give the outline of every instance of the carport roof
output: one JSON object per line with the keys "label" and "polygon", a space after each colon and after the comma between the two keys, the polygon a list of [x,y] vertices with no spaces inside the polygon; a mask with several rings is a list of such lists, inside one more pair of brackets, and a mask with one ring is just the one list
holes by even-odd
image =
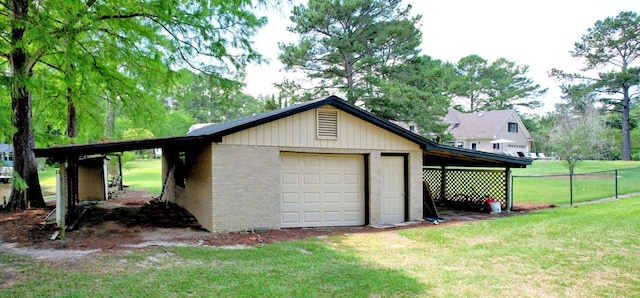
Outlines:
{"label": "carport roof", "polygon": [[398,135],[420,145],[423,150],[424,166],[461,166],[484,167],[524,167],[531,164],[531,159],[515,157],[453,147],[439,144],[401,127],[385,119],[370,113],[336,96],[331,96],[297,104],[287,107],[219,124],[214,124],[197,129],[187,134],[187,136],[128,141],[109,142],[93,144],[61,146],[42,149],[33,149],[37,157],[52,157],[62,161],[68,157],[85,155],[110,153],[163,147],[186,148],[195,144],[209,142],[220,142],[223,136],[227,135],[289,116],[324,106],[330,105]]}

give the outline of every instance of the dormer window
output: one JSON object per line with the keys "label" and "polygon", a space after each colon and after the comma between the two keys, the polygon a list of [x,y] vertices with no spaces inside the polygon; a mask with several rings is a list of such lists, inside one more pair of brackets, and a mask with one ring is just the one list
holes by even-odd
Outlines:
{"label": "dormer window", "polygon": [[518,131],[518,124],[514,122],[509,122],[508,125],[508,132],[510,132],[517,133]]}

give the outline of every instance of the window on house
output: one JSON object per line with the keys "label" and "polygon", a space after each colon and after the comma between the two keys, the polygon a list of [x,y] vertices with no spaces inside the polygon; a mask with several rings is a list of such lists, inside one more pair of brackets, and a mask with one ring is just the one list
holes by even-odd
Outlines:
{"label": "window on house", "polygon": [[500,149],[500,144],[498,143],[494,143],[493,145],[493,149],[498,150]]}
{"label": "window on house", "polygon": [[477,144],[476,143],[472,143],[471,145],[471,149],[473,150],[477,150]]}
{"label": "window on house", "polygon": [[513,132],[517,133],[518,131],[518,127],[517,123],[513,122],[509,122],[508,125],[508,132]]}
{"label": "window on house", "polygon": [[317,109],[317,139],[338,139],[338,110],[321,109]]}

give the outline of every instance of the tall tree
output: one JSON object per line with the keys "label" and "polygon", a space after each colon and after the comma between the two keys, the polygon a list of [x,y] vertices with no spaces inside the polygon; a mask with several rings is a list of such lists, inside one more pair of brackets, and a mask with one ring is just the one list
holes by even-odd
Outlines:
{"label": "tall tree", "polygon": [[259,60],[260,56],[252,48],[248,39],[267,19],[257,17],[252,13],[253,5],[251,0],[180,2],[166,0],[150,1],[99,1],[7,0],[1,2],[0,23],[3,29],[0,33],[0,56],[7,61],[8,71],[3,71],[2,82],[10,91],[13,113],[12,123],[16,130],[13,136],[14,154],[14,186],[9,202],[9,208],[25,208],[28,202],[34,207],[44,206],[38,176],[35,157],[32,150],[35,146],[32,113],[34,87],[39,85],[37,81],[49,76],[42,74],[53,69],[59,71],[67,84],[66,89],[68,103],[74,104],[79,71],[91,70],[92,80],[99,78],[131,87],[125,92],[102,85],[108,100],[127,106],[137,106],[137,94],[146,93],[144,80],[134,80],[133,76],[141,75],[145,78],[155,77],[157,68],[149,66],[149,61],[167,66],[186,65],[199,70],[225,74],[242,70],[249,61]]}
{"label": "tall tree", "polygon": [[605,120],[596,108],[591,107],[583,112],[578,114],[573,110],[559,107],[556,114],[554,124],[549,136],[549,142],[558,158],[566,162],[570,174],[573,174],[576,165],[580,160],[587,159],[599,159],[608,157],[610,148],[610,142],[606,137],[606,127]]}
{"label": "tall tree", "polygon": [[379,87],[379,95],[370,99],[367,103],[367,107],[374,113],[389,119],[417,125],[420,133],[428,137],[438,138],[443,134],[446,127],[441,121],[451,103],[450,97],[447,92],[447,87],[453,77],[453,66],[427,56],[419,56],[400,64],[384,68],[379,77],[371,78],[373,84]]}
{"label": "tall tree", "polygon": [[574,49],[570,52],[573,57],[584,59],[585,64],[580,73],[567,73],[561,70],[553,69],[550,74],[564,81],[568,84],[585,85],[590,87],[596,92],[601,103],[605,104],[610,111],[621,113],[622,153],[622,159],[630,161],[631,155],[630,128],[629,124],[631,103],[638,98],[638,87],[640,83],[640,68],[638,63],[640,56],[640,18],[636,12],[624,11],[613,17],[609,17],[598,21],[582,36],[581,41],[575,43]]}
{"label": "tall tree", "polygon": [[543,105],[536,98],[546,93],[547,89],[535,84],[531,78],[527,77],[528,66],[520,66],[504,58],[499,58],[491,63],[477,55],[470,55],[460,59],[456,65],[456,77],[450,85],[449,91],[461,104],[461,109],[468,112],[495,110],[513,109],[517,106],[536,108]]}
{"label": "tall tree", "polygon": [[295,25],[288,30],[301,35],[298,44],[280,44],[281,53],[279,58],[287,69],[300,71],[316,83],[309,93],[314,94],[325,92],[346,94],[347,100],[354,104],[358,99],[366,102],[372,90],[365,78],[378,75],[382,67],[399,64],[417,55],[418,47],[421,42],[421,31],[415,26],[421,17],[410,15],[411,6],[401,7],[401,0],[310,0],[307,5],[300,5],[293,8],[291,19]]}

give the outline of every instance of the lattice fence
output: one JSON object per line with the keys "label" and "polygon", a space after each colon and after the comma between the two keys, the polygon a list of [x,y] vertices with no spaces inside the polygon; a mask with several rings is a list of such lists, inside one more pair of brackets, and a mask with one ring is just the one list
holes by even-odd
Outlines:
{"label": "lattice fence", "polygon": [[462,210],[482,211],[486,211],[486,201],[490,198],[500,203],[503,210],[507,207],[506,174],[504,171],[486,170],[464,170],[460,169],[444,170],[444,176],[442,169],[425,168],[423,171],[423,180],[428,183],[429,189],[436,205],[449,207]]}

